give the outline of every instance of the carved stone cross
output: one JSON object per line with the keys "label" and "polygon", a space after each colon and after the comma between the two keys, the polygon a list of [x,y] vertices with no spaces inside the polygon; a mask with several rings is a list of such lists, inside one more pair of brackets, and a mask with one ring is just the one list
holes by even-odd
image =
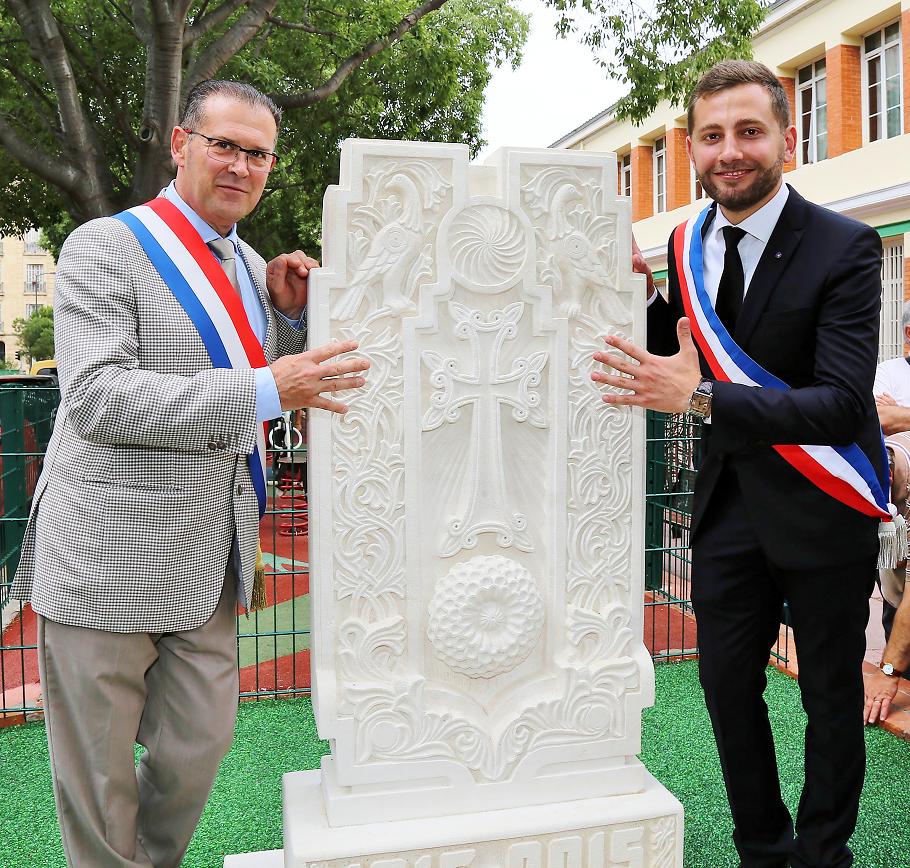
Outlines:
{"label": "carved stone cross", "polygon": [[515,338],[525,304],[517,302],[486,316],[455,301],[449,301],[449,309],[455,324],[455,334],[458,339],[470,342],[474,363],[474,373],[464,373],[457,360],[427,349],[422,354],[422,360],[436,389],[423,419],[423,431],[429,431],[457,420],[463,407],[472,406],[473,412],[470,446],[471,450],[461,512],[449,520],[439,555],[448,558],[462,549],[475,549],[480,533],[496,533],[498,545],[504,548],[514,546],[529,553],[534,548],[525,513],[509,510],[504,469],[501,418],[503,406],[511,407],[513,420],[544,428],[546,423],[538,391],[548,354],[540,351],[514,360],[507,372],[501,369],[504,342]]}

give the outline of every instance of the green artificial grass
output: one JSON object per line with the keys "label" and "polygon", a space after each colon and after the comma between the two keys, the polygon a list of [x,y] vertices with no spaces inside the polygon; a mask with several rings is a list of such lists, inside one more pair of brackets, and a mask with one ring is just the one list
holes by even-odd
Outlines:
{"label": "green artificial grass", "polygon": [[[234,747],[225,759],[207,807],[183,863],[186,868],[221,868],[225,854],[281,848],[281,775],[287,771],[316,768],[328,745],[317,738],[309,699],[241,703]],[[685,809],[687,868],[723,868],[738,865],[731,839],[732,831],[718,760],[693,661],[657,666],[657,705],[644,713],[642,758],[652,773],[680,799]],[[9,868],[60,868],[65,865],[55,815],[44,729],[39,723],[0,730],[0,867]],[[858,828],[851,842],[860,868],[896,868],[910,864],[910,745],[880,729],[866,730],[869,761]],[[804,715],[795,681],[769,669],[768,703],[774,728],[785,801],[794,812],[802,784]]]}

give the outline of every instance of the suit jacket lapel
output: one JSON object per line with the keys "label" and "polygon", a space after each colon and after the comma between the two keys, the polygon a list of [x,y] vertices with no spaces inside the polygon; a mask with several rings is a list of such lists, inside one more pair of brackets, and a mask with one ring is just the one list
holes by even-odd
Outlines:
{"label": "suit jacket lapel", "polygon": [[263,348],[267,359],[272,360],[275,356],[275,348],[274,343],[276,336],[275,314],[269,297],[264,287],[262,277],[250,264],[250,260],[245,251],[246,243],[239,239],[238,247],[253,284],[258,294],[266,315],[267,327]]}
{"label": "suit jacket lapel", "polygon": [[739,346],[744,348],[769,300],[801,240],[804,230],[803,214],[805,209],[805,202],[791,186],[787,201],[756,268],[745,295],[735,330],[734,338]]}

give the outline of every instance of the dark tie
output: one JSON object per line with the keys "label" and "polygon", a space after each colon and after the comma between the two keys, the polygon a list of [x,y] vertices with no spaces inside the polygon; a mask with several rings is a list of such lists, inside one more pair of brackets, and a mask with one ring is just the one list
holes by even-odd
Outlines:
{"label": "dark tie", "polygon": [[223,269],[235,290],[240,294],[240,290],[237,275],[235,255],[235,250],[233,242],[226,238],[219,238],[207,243],[220,261]]}
{"label": "dark tie", "polygon": [[725,243],[725,250],[723,272],[719,283],[715,307],[715,311],[729,333],[733,334],[744,296],[745,286],[743,266],[738,249],[738,244],[747,233],[741,228],[729,225],[722,227]]}

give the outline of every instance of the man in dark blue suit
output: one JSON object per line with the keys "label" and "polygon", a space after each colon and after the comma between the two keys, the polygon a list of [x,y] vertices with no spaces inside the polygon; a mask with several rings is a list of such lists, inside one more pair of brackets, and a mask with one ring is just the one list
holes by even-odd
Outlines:
{"label": "man in dark blue suit", "polygon": [[[887,477],[872,389],[877,359],[881,245],[874,229],[810,203],[782,182],[783,167],[793,156],[797,138],[786,93],[772,72],[759,63],[725,60],[702,78],[689,100],[687,145],[697,176],[714,203],[704,218],[670,238],[668,301],[653,292],[648,304],[648,351],[615,337],[606,343],[620,352],[597,352],[595,358],[616,370],[592,376],[611,387],[603,401],[677,413],[689,411],[706,419],[702,462],[694,494],[692,597],[698,623],[701,680],[718,747],[735,828],[734,839],[743,867],[843,868],[853,863],[847,841],[854,830],[865,765],[862,719],[864,634],[879,545],[877,512]],[[781,798],[774,747],[763,693],[770,650],[776,641],[784,599],[788,600],[799,658],[801,698],[807,713],[805,784],[794,824]],[[809,445],[836,464],[844,454],[853,462],[877,505],[825,472],[805,472],[806,452],[791,444]],[[727,351],[730,364],[759,372],[756,383],[723,373]]]}

